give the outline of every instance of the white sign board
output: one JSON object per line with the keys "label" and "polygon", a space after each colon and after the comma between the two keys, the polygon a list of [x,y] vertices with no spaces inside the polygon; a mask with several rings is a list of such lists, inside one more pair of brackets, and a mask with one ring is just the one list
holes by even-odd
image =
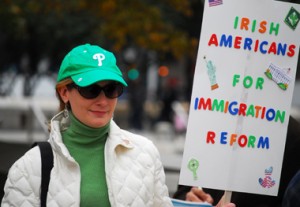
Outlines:
{"label": "white sign board", "polygon": [[186,139],[179,183],[185,185],[195,186],[232,191],[271,195],[277,195],[279,185],[282,163],[295,79],[298,58],[300,38],[300,5],[270,0],[206,0],[204,10],[202,27],[193,86]]}

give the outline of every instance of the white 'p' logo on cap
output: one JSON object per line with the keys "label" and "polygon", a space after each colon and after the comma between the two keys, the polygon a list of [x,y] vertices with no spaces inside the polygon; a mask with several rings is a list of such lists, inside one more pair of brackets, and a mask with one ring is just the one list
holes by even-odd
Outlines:
{"label": "white 'p' logo on cap", "polygon": [[101,53],[97,53],[93,55],[93,59],[98,60],[98,66],[102,66],[102,62],[105,58],[105,55]]}

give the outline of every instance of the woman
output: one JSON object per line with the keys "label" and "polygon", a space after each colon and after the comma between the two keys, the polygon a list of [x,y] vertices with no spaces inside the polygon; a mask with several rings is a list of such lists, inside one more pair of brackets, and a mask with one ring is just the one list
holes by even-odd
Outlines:
{"label": "woman", "polygon": [[[87,44],[78,46],[68,53],[62,63],[58,75],[56,88],[61,112],[52,118],[49,142],[52,146],[54,157],[54,164],[51,174],[47,199],[47,206],[134,206],[138,207],[145,206],[165,207],[172,206],[165,183],[165,176],[158,152],[152,142],[145,138],[120,129],[112,119],[117,102],[117,98],[123,93],[123,86],[127,86],[117,65],[113,54],[97,46]],[[5,193],[1,206],[40,206],[40,194],[41,161],[39,148],[35,147],[29,151],[11,167],[4,189]]]}

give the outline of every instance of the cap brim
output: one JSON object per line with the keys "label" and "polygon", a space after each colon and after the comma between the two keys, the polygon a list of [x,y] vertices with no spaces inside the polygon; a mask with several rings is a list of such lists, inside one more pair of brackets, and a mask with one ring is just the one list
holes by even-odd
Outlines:
{"label": "cap brim", "polygon": [[118,74],[105,70],[92,70],[84,73],[82,73],[71,76],[72,80],[76,83],[75,84],[81,87],[83,87],[96,83],[96,82],[108,80],[115,81],[119,82],[125,86],[127,86],[127,84],[123,78]]}

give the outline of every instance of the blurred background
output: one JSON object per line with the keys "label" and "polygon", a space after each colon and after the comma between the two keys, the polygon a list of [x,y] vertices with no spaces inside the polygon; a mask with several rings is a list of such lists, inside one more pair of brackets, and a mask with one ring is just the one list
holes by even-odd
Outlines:
{"label": "blurred background", "polygon": [[[119,65],[129,86],[120,98],[115,114],[115,120],[121,127],[149,137],[157,146],[161,154],[167,177],[167,182],[171,195],[176,189],[184,143],[188,112],[202,19],[204,0],[191,0],[187,1],[175,0],[77,0],[64,1],[60,0],[0,0],[0,189],[0,198],[2,198],[2,191],[7,172],[12,163],[26,151],[34,141],[44,140],[48,139],[47,122],[58,111],[58,102],[55,95],[56,76],[61,62],[65,54],[76,45],[88,43],[99,45],[115,54]],[[300,121],[300,74],[298,65],[297,79],[293,98],[291,114]],[[299,3],[295,1],[288,2]]]}

